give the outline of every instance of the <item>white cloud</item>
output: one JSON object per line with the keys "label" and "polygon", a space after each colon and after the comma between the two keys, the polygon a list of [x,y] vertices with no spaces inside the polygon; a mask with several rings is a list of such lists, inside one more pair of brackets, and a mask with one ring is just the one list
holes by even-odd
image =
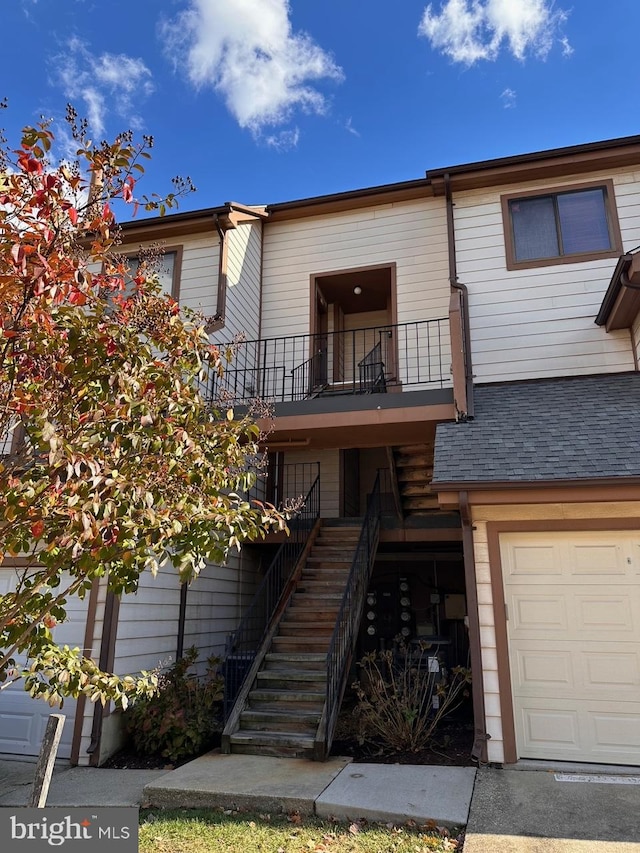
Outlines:
{"label": "white cloud", "polygon": [[[543,59],[547,56],[553,45],[556,35],[568,18],[568,13],[561,9],[555,9],[553,0],[445,0],[438,13],[433,10],[433,4],[429,4],[424,11],[418,32],[429,40],[433,48],[442,52],[453,60],[470,66],[479,60],[495,60],[503,46],[517,59],[523,60],[529,52]],[[563,38],[564,51],[567,56],[568,42]]]}
{"label": "white cloud", "polygon": [[516,108],[516,93],[512,88],[507,88],[501,93],[500,97],[503,102],[503,106],[505,109]]}
{"label": "white cloud", "polygon": [[281,125],[287,121],[295,108],[322,114],[327,106],[325,97],[312,83],[323,80],[341,81],[344,75],[332,57],[314,42],[307,33],[292,31],[289,0],[188,0],[188,7],[174,19],[163,23],[160,30],[168,53],[177,68],[184,68],[191,83],[197,87],[210,86],[223,97],[228,108],[240,125],[258,135],[267,127]]}
{"label": "white cloud", "polygon": [[91,133],[100,136],[104,135],[107,114],[112,109],[134,129],[140,129],[140,120],[135,111],[135,103],[152,92],[154,88],[150,71],[142,60],[122,54],[104,53],[96,57],[80,39],[72,38],[68,43],[66,52],[55,57],[53,62],[58,80],[62,85],[66,97],[73,101],[80,99],[84,102],[84,106]]}
{"label": "white cloud", "polygon": [[561,39],[563,56],[569,57],[574,53],[574,49],[569,42],[566,36]]}
{"label": "white cloud", "polygon": [[349,117],[345,125],[345,129],[351,134],[359,138],[361,135],[353,126],[351,117]]}
{"label": "white cloud", "polygon": [[280,152],[291,150],[297,146],[300,135],[298,127],[290,130],[284,130],[274,134],[270,134],[264,137],[265,144]]}

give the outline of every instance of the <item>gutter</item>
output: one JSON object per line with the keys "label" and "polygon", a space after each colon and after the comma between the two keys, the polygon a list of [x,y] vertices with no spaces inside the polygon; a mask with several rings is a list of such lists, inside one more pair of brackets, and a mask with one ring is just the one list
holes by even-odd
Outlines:
{"label": "gutter", "polygon": [[228,255],[226,239],[225,239],[227,229],[222,226],[221,221],[221,215],[215,212],[213,216],[214,225],[218,234],[220,242],[220,246],[218,270],[218,282],[216,304],[216,312],[211,323],[207,326],[206,331],[210,333],[222,329],[225,325],[227,281],[227,261]]}
{"label": "gutter", "polygon": [[455,227],[450,179],[448,172],[444,177],[446,204],[449,269],[449,282],[451,287],[460,293],[461,300],[463,331],[466,396],[466,412],[461,412],[461,420],[473,419],[474,415],[473,382],[473,374],[471,349],[468,286],[458,281],[455,236]]}
{"label": "gutter", "polygon": [[474,740],[471,753],[471,757],[482,763],[488,763],[487,741],[490,737],[486,730],[486,717],[484,695],[479,616],[476,571],[474,553],[473,530],[467,491],[460,491],[459,496],[460,513],[462,528],[463,556],[467,605],[470,660],[472,676],[472,695],[474,718]]}
{"label": "gutter", "polygon": [[608,321],[617,299],[623,287],[629,287],[636,290],[637,285],[632,284],[628,277],[628,272],[633,260],[633,253],[627,253],[620,256],[615,268],[609,285],[604,297],[598,313],[595,319],[595,323],[600,326],[605,325]]}

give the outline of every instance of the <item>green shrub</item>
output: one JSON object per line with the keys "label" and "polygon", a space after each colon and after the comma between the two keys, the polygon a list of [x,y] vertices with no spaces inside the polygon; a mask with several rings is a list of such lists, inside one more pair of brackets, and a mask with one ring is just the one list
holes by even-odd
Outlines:
{"label": "green shrub", "polygon": [[208,658],[206,675],[201,678],[190,672],[198,657],[197,648],[191,647],[172,667],[159,676],[159,688],[156,696],[139,698],[126,712],[124,716],[126,729],[132,738],[136,752],[143,755],[160,755],[172,761],[176,761],[198,754],[210,745],[215,735],[221,729],[221,703],[223,692],[223,680],[218,672],[219,658]]}
{"label": "green shrub", "polygon": [[438,657],[426,642],[410,646],[399,640],[393,650],[375,651],[365,655],[358,663],[363,675],[352,685],[358,699],[355,712],[361,742],[373,739],[386,748],[396,752],[420,751],[428,745],[437,727],[444,717],[457,708],[468,694],[468,686],[471,681],[471,671],[462,667],[456,667],[446,674],[438,662],[437,672],[431,662]]}

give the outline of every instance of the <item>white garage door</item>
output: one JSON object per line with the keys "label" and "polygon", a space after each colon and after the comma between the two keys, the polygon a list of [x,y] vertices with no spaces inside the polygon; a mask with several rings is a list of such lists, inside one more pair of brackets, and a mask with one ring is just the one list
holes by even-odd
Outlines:
{"label": "white garage door", "polygon": [[[33,756],[38,754],[46,726],[49,714],[54,713],[63,713],[66,718],[58,754],[59,758],[70,758],[76,704],[75,700],[66,700],[61,710],[58,705],[52,708],[45,701],[33,699],[25,692],[21,682],[18,683],[0,691],[0,753],[22,756]],[[88,596],[82,601],[74,597],[69,601],[67,609],[69,617],[69,621],[56,627],[53,632],[56,643],[83,648]],[[0,595],[15,587],[15,570],[2,567],[0,571]]]}
{"label": "white garage door", "polygon": [[640,765],[640,532],[584,532],[502,534],[500,538],[507,613],[508,639],[518,757]]}

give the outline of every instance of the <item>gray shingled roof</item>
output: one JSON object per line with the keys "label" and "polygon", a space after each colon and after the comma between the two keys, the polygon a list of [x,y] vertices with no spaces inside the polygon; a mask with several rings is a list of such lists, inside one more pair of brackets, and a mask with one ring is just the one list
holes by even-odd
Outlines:
{"label": "gray shingled roof", "polygon": [[599,376],[576,377],[475,387],[475,420],[464,423],[449,423],[437,425],[433,483],[520,482],[591,479],[640,476],[640,374],[615,374]]}

